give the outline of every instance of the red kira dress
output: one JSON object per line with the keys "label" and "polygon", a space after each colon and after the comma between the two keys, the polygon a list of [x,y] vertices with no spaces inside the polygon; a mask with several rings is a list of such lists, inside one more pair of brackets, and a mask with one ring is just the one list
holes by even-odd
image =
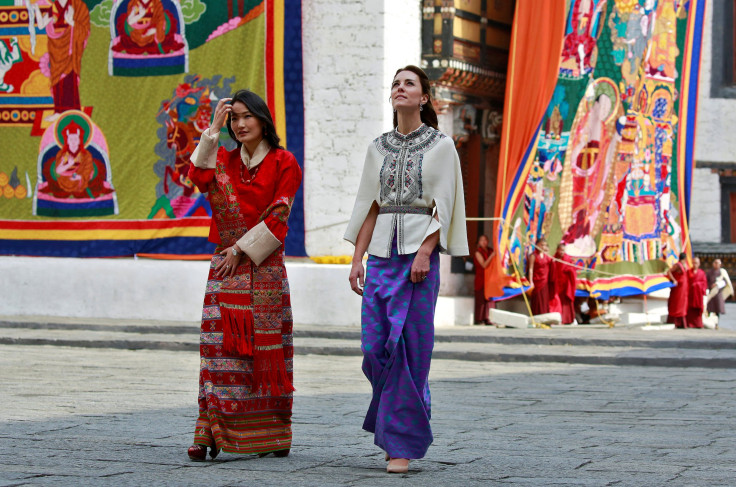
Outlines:
{"label": "red kira dress", "polygon": [[532,313],[536,315],[548,313],[550,309],[550,292],[549,279],[552,261],[551,257],[545,253],[539,252],[537,249],[533,254],[535,258],[533,268],[533,274],[532,278],[534,287],[532,291],[531,302]]}
{"label": "red kira dress", "polygon": [[[285,150],[271,148],[263,160],[249,171],[242,161],[239,148],[230,152],[220,146],[214,169],[203,169],[190,164],[189,177],[203,193],[207,191],[213,214],[209,240],[219,244],[212,259],[205,295],[200,338],[199,414],[196,426],[194,443],[218,448],[226,452],[252,454],[290,449],[291,444],[293,341],[289,287],[283,259],[283,242],[287,233],[287,222],[292,202],[301,181],[301,170],[294,156]],[[250,259],[247,248],[233,277],[218,278],[213,268],[225,258],[218,253],[235,243],[249,231],[262,223],[281,244],[258,265]]]}
{"label": "red kira dress", "polygon": [[693,328],[703,328],[702,316],[704,309],[704,298],[708,291],[708,285],[706,273],[701,269],[692,269],[688,272],[689,283],[690,281],[689,291],[687,317],[687,322],[686,326]]}
{"label": "red kira dress", "polygon": [[674,323],[677,328],[686,328],[686,318],[688,307],[688,272],[681,262],[677,262],[672,268],[671,273],[675,281],[675,286],[670,289],[670,295],[668,301],[668,323]]}
{"label": "red kira dress", "polygon": [[570,256],[564,254],[557,258],[560,260],[554,262],[554,280],[555,292],[560,304],[561,324],[569,324],[575,322],[575,297],[576,287],[577,269],[571,265],[573,261]]}

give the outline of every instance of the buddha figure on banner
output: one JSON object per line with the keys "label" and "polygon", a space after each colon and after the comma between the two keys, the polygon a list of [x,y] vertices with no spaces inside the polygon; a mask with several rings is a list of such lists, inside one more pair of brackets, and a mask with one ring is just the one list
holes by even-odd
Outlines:
{"label": "buddha figure on banner", "polygon": [[161,0],[129,0],[126,12],[115,20],[118,24],[122,23],[122,28],[117,29],[120,35],[113,41],[112,50],[136,55],[145,54],[166,54],[181,50],[185,45],[175,37],[176,30],[172,25],[177,21],[166,10]]}
{"label": "buddha figure on banner", "polygon": [[115,191],[111,183],[110,168],[107,145],[104,135],[85,113],[75,110],[70,110],[63,113],[54,124],[47,128],[42,137],[39,153],[38,170],[39,177],[36,189],[34,208],[34,214],[46,216],[97,216],[117,214],[117,206]]}

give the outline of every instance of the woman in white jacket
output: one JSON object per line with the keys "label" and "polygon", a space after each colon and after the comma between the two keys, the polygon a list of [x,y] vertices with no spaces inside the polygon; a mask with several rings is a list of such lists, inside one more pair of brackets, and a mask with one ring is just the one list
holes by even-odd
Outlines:
{"label": "woman in white jacket", "polygon": [[[397,70],[392,84],[391,101],[394,111],[394,129],[377,138],[369,145],[355,206],[344,238],[356,246],[349,280],[352,290],[362,296],[362,332],[363,370],[373,387],[373,397],[362,428],[375,434],[375,444],[385,451],[390,474],[408,472],[409,460],[423,457],[432,441],[428,379],[434,336],[434,312],[440,285],[439,252],[460,256],[468,254],[462,179],[459,159],[453,141],[437,130],[437,114],[432,107],[429,81],[424,71],[414,65]],[[363,257],[368,251],[367,273],[363,266]]]}

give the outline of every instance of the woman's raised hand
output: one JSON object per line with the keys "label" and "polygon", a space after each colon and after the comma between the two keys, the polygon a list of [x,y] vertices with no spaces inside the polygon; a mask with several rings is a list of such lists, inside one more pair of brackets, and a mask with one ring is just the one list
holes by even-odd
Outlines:
{"label": "woman's raised hand", "polygon": [[217,134],[221,130],[225,123],[228,115],[233,107],[230,102],[233,98],[223,98],[219,100],[214,113],[213,121],[210,127],[210,135]]}

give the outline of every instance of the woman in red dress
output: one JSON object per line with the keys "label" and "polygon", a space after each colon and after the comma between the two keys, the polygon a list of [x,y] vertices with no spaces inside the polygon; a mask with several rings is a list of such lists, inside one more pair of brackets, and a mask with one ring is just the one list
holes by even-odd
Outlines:
{"label": "woman in red dress", "polygon": [[[270,112],[262,99],[250,91],[242,90],[218,102],[212,124],[204,133],[192,157],[188,175],[202,192],[207,193],[212,209],[210,240],[218,244],[211,262],[205,295],[200,339],[199,416],[196,424],[194,442],[188,452],[191,460],[205,461],[208,446],[213,459],[220,450],[233,453],[287,456],[291,448],[292,378],[293,354],[290,297],[283,255],[289,213],[302,176],[300,167],[292,154],[280,147]],[[218,145],[218,137],[226,121],[228,134],[239,146],[231,152]]]}
{"label": "woman in red dress", "polygon": [[537,241],[536,248],[529,259],[529,281],[533,284],[533,288],[531,298],[531,308],[534,315],[544,314],[549,312],[550,298],[550,290],[549,279],[552,261],[551,257],[548,254],[549,248],[546,240],[542,238]]}
{"label": "woman in red dress", "polygon": [[474,281],[475,299],[475,307],[474,320],[475,324],[490,324],[489,317],[489,309],[493,307],[493,302],[486,299],[484,290],[485,284],[485,270],[491,262],[494,254],[494,250],[488,246],[488,239],[485,235],[481,235],[478,239],[476,252],[474,254],[474,263],[475,277]]}
{"label": "woman in red dress", "polygon": [[670,290],[670,295],[668,299],[668,323],[674,323],[676,328],[686,328],[686,318],[688,306],[688,296],[689,296],[687,256],[684,252],[679,255],[679,261],[669,269],[666,274],[668,278],[675,285]]}

